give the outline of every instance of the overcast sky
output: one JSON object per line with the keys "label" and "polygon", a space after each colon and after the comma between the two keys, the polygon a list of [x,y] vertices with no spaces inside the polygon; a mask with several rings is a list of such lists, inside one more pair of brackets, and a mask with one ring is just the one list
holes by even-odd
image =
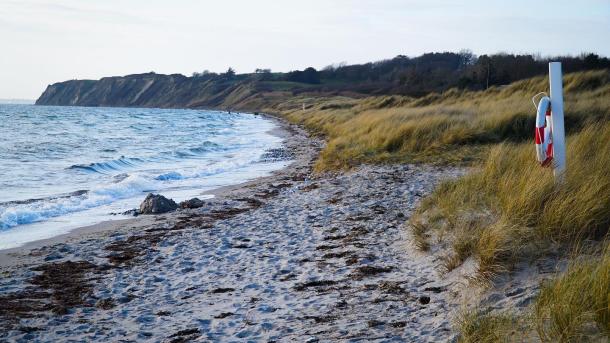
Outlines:
{"label": "overcast sky", "polygon": [[69,79],[97,79],[101,77],[146,72],[190,74],[196,70],[225,71],[230,65],[239,73],[250,72],[257,68],[270,68],[275,71],[287,71],[311,66],[318,68],[337,62],[359,63],[394,57],[399,54],[414,56],[427,52],[456,51],[467,48],[478,54],[501,52],[538,53],[545,55],[591,52],[610,56],[610,0],[498,1],[484,0],[361,0],[218,0],[212,1],[170,0],[0,0],[0,98],[36,99],[48,84]]}

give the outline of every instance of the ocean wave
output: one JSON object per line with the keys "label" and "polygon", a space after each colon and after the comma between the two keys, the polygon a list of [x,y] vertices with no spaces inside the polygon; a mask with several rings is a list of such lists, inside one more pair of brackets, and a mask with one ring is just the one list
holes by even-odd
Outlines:
{"label": "ocean wave", "polygon": [[39,201],[48,201],[56,199],[67,198],[73,196],[79,196],[87,193],[89,190],[79,190],[65,194],[63,194],[41,198],[37,198],[22,200],[16,200],[4,202],[0,202],[0,208],[3,207],[18,205],[28,204]]}
{"label": "ocean wave", "polygon": [[122,170],[126,168],[132,168],[143,162],[143,160],[138,158],[131,158],[121,157],[121,158],[104,162],[96,162],[85,165],[81,164],[72,165],[66,169],[73,169],[82,170],[90,172],[95,172],[104,174],[117,171]]}
{"label": "ocean wave", "polygon": [[79,191],[67,196],[42,199],[31,199],[30,201],[10,202],[0,204],[0,229],[3,230],[9,229],[15,226],[32,223],[63,215],[109,204],[117,200],[133,197],[154,190],[157,186],[157,184],[141,176],[130,175],[120,182],[88,191]]}
{"label": "ocean wave", "polygon": [[76,164],[69,167],[66,169],[81,170],[87,172],[92,172],[104,174],[112,173],[123,170],[136,168],[146,163],[156,163],[178,158],[179,159],[183,159],[196,158],[204,155],[207,153],[215,151],[221,151],[228,148],[210,141],[206,141],[196,147],[180,150],[164,152],[156,156],[146,158],[130,157],[121,156],[120,158],[112,160],[100,162],[95,162],[87,164]]}
{"label": "ocean wave", "polygon": [[194,158],[207,155],[207,153],[212,152],[222,151],[227,149],[230,147],[222,146],[219,144],[209,141],[205,141],[200,145],[196,147],[184,149],[166,153],[165,156],[178,157],[176,158],[183,159]]}
{"label": "ocean wave", "polygon": [[[254,175],[261,175],[260,156],[266,149],[280,146],[280,140],[266,133],[274,124],[249,115],[199,111],[132,109],[99,109],[28,107],[36,115],[20,120],[11,117],[9,130],[19,133],[9,141],[0,141],[0,160],[8,160],[0,168],[4,177],[0,188],[7,189],[6,199],[0,199],[0,230],[10,232],[13,227],[66,216],[72,220],[91,213],[101,218],[106,209],[111,212],[124,207],[135,207],[149,191],[159,192],[180,199],[213,187],[244,181]],[[55,120],[61,120],[62,126],[54,124],[40,127],[47,124],[40,114],[55,112],[62,112]],[[66,225],[62,220],[51,220],[48,230]],[[68,193],[76,188],[82,191]]]}
{"label": "ocean wave", "polygon": [[157,180],[164,181],[175,180],[179,180],[184,178],[183,175],[177,172],[169,172],[157,176],[155,179]]}
{"label": "ocean wave", "polygon": [[0,203],[0,230],[5,230],[20,225],[33,223],[76,212],[82,211],[109,204],[121,199],[132,198],[145,193],[167,188],[167,182],[177,182],[195,179],[203,179],[210,176],[226,173],[230,173],[246,167],[258,161],[258,153],[251,154],[245,154],[234,160],[224,160],[187,172],[169,171],[156,176],[137,174],[119,174],[114,183],[103,186],[87,191],[83,190],[55,197]]}

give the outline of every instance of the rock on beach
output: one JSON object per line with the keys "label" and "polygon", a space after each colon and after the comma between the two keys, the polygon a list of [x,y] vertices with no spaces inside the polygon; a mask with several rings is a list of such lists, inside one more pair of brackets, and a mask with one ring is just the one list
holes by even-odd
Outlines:
{"label": "rock on beach", "polygon": [[176,210],[179,206],[171,199],[169,199],[159,194],[149,193],[142,203],[140,205],[139,214],[157,214],[164,213]]}

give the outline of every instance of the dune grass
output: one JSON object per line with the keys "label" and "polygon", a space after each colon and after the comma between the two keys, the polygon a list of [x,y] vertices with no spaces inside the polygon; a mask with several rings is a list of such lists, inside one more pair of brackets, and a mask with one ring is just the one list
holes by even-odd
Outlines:
{"label": "dune grass", "polygon": [[502,342],[607,342],[610,337],[610,246],[607,242],[601,255],[575,256],[567,270],[542,286],[541,292],[529,311],[521,313],[512,313],[507,310],[500,312],[486,313],[476,309],[464,312],[458,318],[456,323],[460,333],[460,342],[466,343],[483,342],[493,343]]}
{"label": "dune grass", "polygon": [[457,320],[457,325],[460,330],[460,335],[459,342],[464,343],[488,343],[511,342],[530,342],[534,340],[525,338],[531,334],[531,329],[521,317],[510,313],[485,313],[475,310],[471,310],[462,313]]}
{"label": "dune grass", "polygon": [[[423,98],[413,98],[397,96],[373,97],[362,99],[341,98],[311,99],[303,96],[292,99],[274,107],[272,111],[280,112],[292,122],[299,123],[313,131],[326,135],[328,144],[316,166],[319,171],[351,168],[362,163],[397,162],[405,161],[462,164],[481,160],[490,145],[506,141],[518,142],[531,139],[534,125],[534,109],[530,99],[532,95],[548,88],[548,78],[538,77],[499,88],[495,87],[483,92],[462,91],[453,89],[441,94],[431,94]],[[565,75],[565,97],[566,127],[569,133],[575,132],[595,121],[606,121],[610,115],[610,71],[602,70]],[[306,110],[301,108],[306,103]]]}
{"label": "dune grass", "polygon": [[575,260],[565,273],[543,287],[534,307],[534,314],[537,332],[543,341],[550,342],[574,342],[597,341],[601,342],[610,340],[610,245],[607,244],[605,250],[600,257]]}
{"label": "dune grass", "polygon": [[555,184],[551,169],[539,167],[533,159],[533,148],[531,144],[501,143],[490,149],[488,155],[480,168],[460,179],[443,183],[424,202],[412,220],[417,229],[413,231],[419,236],[419,240],[426,241],[428,235],[450,242],[451,247],[445,262],[448,271],[458,266],[467,258],[473,255],[479,263],[479,275],[485,278],[491,278],[496,274],[506,271],[515,263],[528,257],[535,257],[556,243],[574,243],[586,238],[599,240],[607,236],[610,223],[610,123],[591,124],[578,133],[568,137],[567,152],[568,167],[562,184]]}

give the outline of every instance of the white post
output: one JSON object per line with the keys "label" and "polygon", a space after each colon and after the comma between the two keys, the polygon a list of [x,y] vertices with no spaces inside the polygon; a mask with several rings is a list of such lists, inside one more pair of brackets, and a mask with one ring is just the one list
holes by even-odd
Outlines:
{"label": "white post", "polygon": [[565,170],[566,166],[566,155],[565,138],[564,121],[563,98],[562,71],[561,66],[561,62],[549,62],[550,94],[552,115],[551,116],[552,141],[553,147],[554,173],[556,180],[560,180],[561,176]]}

